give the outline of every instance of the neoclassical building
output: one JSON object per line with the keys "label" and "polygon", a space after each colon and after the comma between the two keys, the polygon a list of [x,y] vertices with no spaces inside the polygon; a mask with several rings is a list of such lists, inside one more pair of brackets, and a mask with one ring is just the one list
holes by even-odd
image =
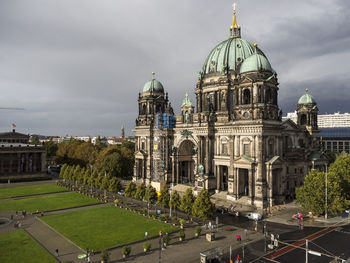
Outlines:
{"label": "neoclassical building", "polygon": [[35,173],[41,173],[47,171],[46,164],[46,156],[45,147],[40,145],[33,145],[29,144],[29,135],[21,134],[12,129],[12,132],[8,132],[0,133],[0,177],[1,179],[16,175]]}
{"label": "neoclassical building", "polygon": [[229,37],[214,47],[205,60],[202,68],[199,73],[195,91],[196,102],[194,106],[186,94],[182,104],[180,115],[175,115],[163,86],[155,77],[146,83],[138,99],[139,110],[135,130],[136,147],[134,173],[134,180],[140,180],[148,184],[152,182],[167,184],[187,184],[199,189],[203,188],[218,192],[225,191],[229,200],[243,200],[260,208],[274,205],[294,196],[296,187],[302,185],[304,176],[313,168],[323,170],[327,162],[320,151],[318,136],[317,117],[318,110],[316,101],[308,92],[299,99],[297,108],[298,120],[297,124],[290,120],[282,121],[282,112],[278,106],[278,84],[277,74],[272,67],[267,57],[257,44],[253,44],[241,38],[241,30],[234,11]]}

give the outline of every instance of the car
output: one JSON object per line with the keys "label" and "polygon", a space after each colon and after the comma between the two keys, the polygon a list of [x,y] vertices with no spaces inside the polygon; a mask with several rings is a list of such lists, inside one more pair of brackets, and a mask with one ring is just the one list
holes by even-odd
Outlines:
{"label": "car", "polygon": [[119,195],[124,196],[125,192],[124,190],[121,190],[116,193]]}
{"label": "car", "polygon": [[258,221],[262,219],[262,215],[258,213],[248,213],[246,216],[247,218],[253,220]]}

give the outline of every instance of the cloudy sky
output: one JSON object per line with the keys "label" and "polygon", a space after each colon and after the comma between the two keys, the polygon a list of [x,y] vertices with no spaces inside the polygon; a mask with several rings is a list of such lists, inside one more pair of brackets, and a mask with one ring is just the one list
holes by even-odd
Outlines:
{"label": "cloudy sky", "polygon": [[[51,135],[96,135],[119,136],[121,124],[125,124],[127,133],[131,134],[137,115],[137,98],[145,82],[151,79],[151,72],[156,71],[156,78],[162,82],[177,113],[187,90],[193,102],[196,79],[206,57],[214,46],[228,37],[232,16],[232,0],[213,1],[209,0],[132,0],[0,0],[0,107],[19,107],[25,110],[0,110],[0,131],[11,130],[11,124],[16,123],[18,132]],[[280,84],[279,105],[285,113],[295,110],[298,98],[309,88],[311,94],[316,98],[321,113],[349,112],[350,54],[350,0],[237,0],[238,22],[241,26],[243,38],[251,42],[257,42],[278,74]]]}

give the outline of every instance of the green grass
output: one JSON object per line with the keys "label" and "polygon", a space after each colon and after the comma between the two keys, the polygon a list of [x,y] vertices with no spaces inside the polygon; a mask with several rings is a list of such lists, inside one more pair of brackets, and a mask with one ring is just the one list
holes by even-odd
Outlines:
{"label": "green grass", "polygon": [[59,209],[79,206],[100,203],[96,200],[74,192],[73,192],[68,193],[55,194],[44,196],[31,197],[17,200],[12,200],[0,201],[0,211],[20,211],[25,210],[28,212],[35,212],[36,210],[43,211],[55,210]]}
{"label": "green grass", "polygon": [[144,216],[111,206],[103,206],[105,207],[100,207],[77,211],[69,212],[62,214],[52,215],[41,218],[45,222],[82,248],[85,249],[87,248],[95,250],[95,251],[120,245],[144,239],[145,233],[147,231],[149,237],[157,236],[159,231],[170,233],[178,229],[178,228],[150,219],[144,217]]}
{"label": "green grass", "polygon": [[23,230],[19,230],[4,234],[0,234],[0,262],[5,263],[23,262],[30,263],[42,262],[45,263],[57,262],[55,259]]}
{"label": "green grass", "polygon": [[55,185],[56,184],[39,184],[41,185],[22,186],[18,187],[0,188],[0,198],[9,198],[19,196],[24,196],[31,195],[48,193],[61,192],[67,191],[67,189],[63,187]]}

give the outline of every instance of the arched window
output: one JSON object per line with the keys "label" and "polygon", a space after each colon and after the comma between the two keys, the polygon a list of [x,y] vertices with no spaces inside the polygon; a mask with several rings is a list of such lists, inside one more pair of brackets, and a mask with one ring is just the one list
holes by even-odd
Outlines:
{"label": "arched window", "polygon": [[244,104],[250,104],[250,91],[249,89],[245,89],[243,94],[244,98],[243,100]]}
{"label": "arched window", "polygon": [[302,114],[300,120],[300,125],[306,125],[307,122],[307,118],[305,114]]}
{"label": "arched window", "polygon": [[142,114],[146,114],[146,104],[143,104],[142,109]]}
{"label": "arched window", "polygon": [[265,102],[267,103],[271,103],[271,90],[268,88],[266,91],[266,98]]}

